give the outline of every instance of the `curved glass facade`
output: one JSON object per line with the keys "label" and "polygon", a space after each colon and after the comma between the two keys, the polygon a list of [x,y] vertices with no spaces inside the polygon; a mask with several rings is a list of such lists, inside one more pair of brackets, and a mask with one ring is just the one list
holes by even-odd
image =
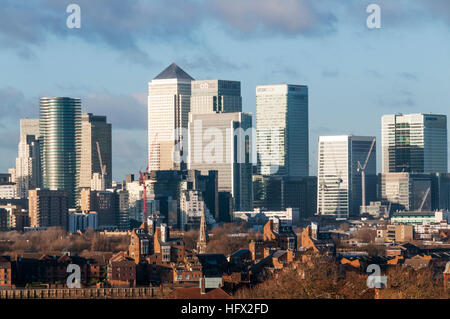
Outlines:
{"label": "curved glass facade", "polygon": [[66,191],[69,201],[69,207],[75,207],[79,192],[78,187],[81,145],[81,100],[77,98],[59,97],[44,97],[40,99],[40,121],[41,147],[42,185],[45,188]]}

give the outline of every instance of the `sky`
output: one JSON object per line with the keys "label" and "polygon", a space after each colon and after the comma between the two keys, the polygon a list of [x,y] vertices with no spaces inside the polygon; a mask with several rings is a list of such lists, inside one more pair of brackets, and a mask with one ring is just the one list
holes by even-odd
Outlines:
{"label": "sky", "polygon": [[[15,165],[19,137],[19,119],[38,117],[40,96],[68,96],[82,98],[82,111],[107,116],[113,128],[113,179],[123,181],[125,174],[145,169],[147,157],[147,84],[158,74],[174,61],[196,80],[217,79],[241,81],[243,110],[255,114],[255,89],[257,85],[285,83],[307,85],[309,89],[310,173],[315,175],[318,136],[344,134],[377,136],[378,171],[381,167],[381,115],[397,113],[425,113],[450,114],[450,0],[349,0],[343,1],[321,0],[72,0],[2,0],[0,8],[0,173]],[[368,29],[366,22],[369,15],[365,9],[373,2],[381,7],[381,29]],[[73,2],[81,7],[81,28],[68,28],[66,7]]]}

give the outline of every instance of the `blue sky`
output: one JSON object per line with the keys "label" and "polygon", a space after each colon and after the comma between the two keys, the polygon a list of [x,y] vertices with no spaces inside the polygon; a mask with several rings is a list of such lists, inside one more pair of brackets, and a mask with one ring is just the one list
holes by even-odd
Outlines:
{"label": "blue sky", "polygon": [[[431,112],[450,115],[450,2],[446,0],[370,0],[323,1],[293,0],[126,0],[39,0],[29,1],[3,0],[0,15],[0,171],[5,172],[14,165],[19,137],[19,118],[38,117],[39,96],[70,96],[82,98],[84,111],[107,116],[113,127],[113,176],[120,181],[127,172],[135,172],[145,168],[147,149],[147,83],[173,61],[196,79],[216,78],[241,81],[244,111],[255,113],[255,86],[261,84],[287,83],[308,85],[310,94],[310,127],[311,173],[316,169],[313,152],[317,152],[317,139],[319,135],[343,134],[374,135],[380,137],[381,115],[391,113]],[[366,27],[366,6],[371,3],[380,4],[382,16],[382,29],[371,30]],[[75,2],[81,6],[81,29],[66,28],[66,6]],[[382,152],[378,143],[378,159]]]}

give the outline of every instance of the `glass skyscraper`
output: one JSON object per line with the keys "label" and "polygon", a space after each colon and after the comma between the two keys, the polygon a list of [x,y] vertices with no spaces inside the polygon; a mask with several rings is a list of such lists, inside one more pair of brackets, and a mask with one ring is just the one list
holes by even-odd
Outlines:
{"label": "glass skyscraper", "polygon": [[[185,168],[186,164],[183,160],[183,155],[188,152],[183,153],[183,141],[183,129],[187,129],[188,123],[188,116],[190,109],[191,82],[193,78],[174,63],[173,63],[153,79],[148,85],[148,151],[149,157],[148,164],[149,170],[164,170],[181,169]],[[176,149],[177,145],[181,147]]]}
{"label": "glass skyscraper", "polygon": [[202,81],[192,81],[191,88],[191,99],[190,112],[194,114],[217,113],[241,112],[242,110],[241,86],[239,81],[211,80],[206,80]]}
{"label": "glass skyscraper", "polygon": [[448,164],[447,118],[445,115],[425,114],[399,114],[395,115],[384,115],[382,118],[382,173],[406,172],[415,173],[432,173],[436,172],[443,173],[447,172]]}
{"label": "glass skyscraper", "polygon": [[267,175],[309,176],[309,135],[308,112],[308,86],[281,84],[279,85],[270,85],[258,86],[256,89],[256,113],[258,168],[258,174]]}
{"label": "glass skyscraper", "polygon": [[69,207],[75,207],[79,192],[78,185],[80,161],[81,141],[81,100],[77,98],[61,97],[44,97],[40,99],[40,119],[39,126],[41,146],[42,187],[54,190],[64,190],[67,194],[69,201]]}

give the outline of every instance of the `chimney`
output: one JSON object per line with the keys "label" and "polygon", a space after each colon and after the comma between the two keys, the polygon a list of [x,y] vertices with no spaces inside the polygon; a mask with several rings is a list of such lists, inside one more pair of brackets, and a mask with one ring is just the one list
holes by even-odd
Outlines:
{"label": "chimney", "polygon": [[205,282],[205,278],[202,276],[200,279],[200,292],[201,294],[205,294],[206,292]]}

